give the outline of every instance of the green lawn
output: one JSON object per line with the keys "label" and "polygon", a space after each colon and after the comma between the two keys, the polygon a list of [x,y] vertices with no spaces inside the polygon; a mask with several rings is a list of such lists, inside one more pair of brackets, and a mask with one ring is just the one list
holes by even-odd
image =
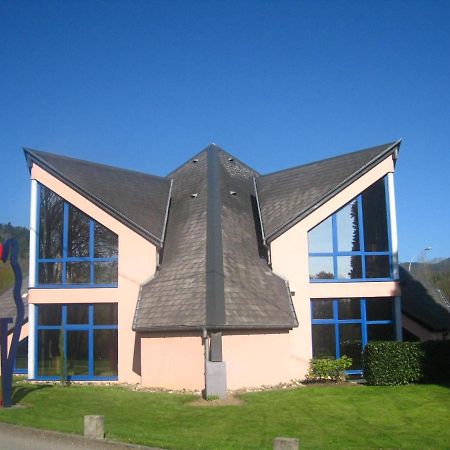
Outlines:
{"label": "green lawn", "polygon": [[200,407],[188,405],[195,397],[188,395],[136,392],[120,387],[106,387],[74,385],[67,387],[19,383],[16,387],[15,397],[24,408],[0,409],[0,421],[73,433],[82,433],[83,416],[89,414],[105,415],[106,438],[171,449],[271,449],[273,438],[277,436],[299,437],[302,449],[348,448],[417,448],[450,448],[450,388],[436,385],[414,385],[398,387],[332,386],[250,393],[240,396],[246,403],[240,406]]}

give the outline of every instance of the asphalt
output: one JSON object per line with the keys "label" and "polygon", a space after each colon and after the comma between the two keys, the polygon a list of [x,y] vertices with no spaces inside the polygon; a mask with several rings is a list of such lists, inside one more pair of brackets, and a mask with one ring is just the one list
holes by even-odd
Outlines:
{"label": "asphalt", "polygon": [[95,440],[86,438],[82,436],[44,430],[29,428],[2,423],[0,423],[0,450],[47,450],[51,449],[64,450],[163,450],[158,448],[135,445],[115,442],[107,440]]}

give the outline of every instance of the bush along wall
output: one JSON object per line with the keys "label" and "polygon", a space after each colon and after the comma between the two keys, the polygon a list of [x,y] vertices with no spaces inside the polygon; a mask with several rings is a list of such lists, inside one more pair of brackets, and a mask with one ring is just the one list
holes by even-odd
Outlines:
{"label": "bush along wall", "polygon": [[363,355],[363,371],[364,377],[369,385],[398,385],[421,382],[430,383],[450,383],[450,341],[432,341],[421,343],[411,342],[375,341],[367,343]]}
{"label": "bush along wall", "polygon": [[317,358],[310,360],[310,364],[308,373],[306,376],[306,381],[314,382],[339,381],[343,381],[346,379],[346,375],[345,371],[351,367],[352,363],[352,359],[344,355],[340,359],[322,358]]}

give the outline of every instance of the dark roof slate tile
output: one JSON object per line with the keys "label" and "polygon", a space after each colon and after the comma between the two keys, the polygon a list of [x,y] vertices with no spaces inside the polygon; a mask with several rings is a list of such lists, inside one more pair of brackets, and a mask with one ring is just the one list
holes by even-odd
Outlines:
{"label": "dark roof slate tile", "polygon": [[261,176],[256,180],[264,234],[266,242],[270,242],[314,210],[320,204],[335,195],[383,159],[394,152],[396,147],[400,145],[399,141],[390,143],[327,159],[296,167]]}
{"label": "dark roof slate tile", "polygon": [[[167,238],[161,266],[154,278],[143,286],[136,311],[133,329],[140,331],[149,331],[190,328],[226,329],[291,328],[298,325],[286,282],[271,271],[266,260],[261,257],[258,242],[258,220],[253,179],[257,173],[215,145],[212,145],[171,174],[173,181],[172,197],[167,227]],[[208,208],[208,195],[217,195],[219,203],[212,214],[210,203]],[[219,314],[209,314],[212,302],[218,302]],[[214,242],[208,242],[208,234],[219,231],[220,235]],[[209,164],[218,165],[218,171],[212,176]],[[219,279],[207,278],[212,270]],[[220,227],[218,231],[210,227]],[[220,257],[220,261],[210,261]],[[210,250],[211,245],[218,247]]]}
{"label": "dark roof slate tile", "polygon": [[163,178],[143,173],[67,157],[46,152],[29,149],[24,149],[30,168],[32,163],[36,163],[92,201],[122,222],[157,245],[161,245],[163,241],[166,214],[169,199],[171,182],[169,178]]}

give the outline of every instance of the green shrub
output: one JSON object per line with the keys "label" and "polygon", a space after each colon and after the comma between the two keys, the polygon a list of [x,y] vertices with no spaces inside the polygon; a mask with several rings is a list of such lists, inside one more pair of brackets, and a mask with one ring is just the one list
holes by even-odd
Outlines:
{"label": "green shrub", "polygon": [[381,342],[374,341],[368,343],[363,353],[364,377],[369,385],[397,385],[420,382],[427,383],[450,383],[450,341],[406,342],[397,342],[393,341]]}
{"label": "green shrub", "polygon": [[310,360],[310,364],[308,373],[306,376],[306,380],[311,381],[317,381],[321,382],[326,381],[341,381],[346,379],[345,370],[351,367],[352,363],[352,359],[344,355],[340,359],[322,358],[317,358]]}
{"label": "green shrub", "polygon": [[450,383],[450,341],[429,341],[421,343],[421,346],[424,352],[423,377],[423,382],[428,383]]}
{"label": "green shrub", "polygon": [[363,371],[364,377],[369,385],[402,385],[421,381],[423,377],[423,365],[424,353],[421,347],[420,343],[388,341],[375,341],[367,343],[363,355]]}

